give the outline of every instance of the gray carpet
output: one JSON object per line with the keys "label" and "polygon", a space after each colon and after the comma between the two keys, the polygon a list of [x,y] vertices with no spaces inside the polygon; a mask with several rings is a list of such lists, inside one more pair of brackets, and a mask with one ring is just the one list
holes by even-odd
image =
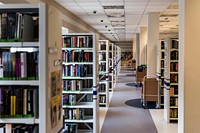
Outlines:
{"label": "gray carpet", "polygon": [[[102,128],[101,133],[157,133],[157,130],[148,109],[145,109],[134,107],[129,106],[125,104],[125,102],[131,99],[139,99],[141,94],[141,89],[135,89],[134,90],[132,86],[126,86],[125,84],[127,83],[134,82],[135,78],[133,75],[133,77],[129,76],[124,76],[124,71],[126,75],[127,74],[127,70],[122,70],[118,78],[118,79],[115,90],[114,90],[110,105]],[[129,74],[133,74],[133,72],[129,71]]]}

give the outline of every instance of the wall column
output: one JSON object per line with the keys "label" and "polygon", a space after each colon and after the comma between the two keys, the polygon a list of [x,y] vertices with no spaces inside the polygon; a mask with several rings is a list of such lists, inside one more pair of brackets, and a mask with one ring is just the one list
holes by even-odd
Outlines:
{"label": "wall column", "polygon": [[200,100],[200,87],[199,89],[200,84],[199,80],[200,74],[200,63],[199,59],[200,55],[199,49],[200,51],[200,44],[199,46],[200,38],[200,18],[199,14],[200,10],[200,1],[196,0],[179,0],[179,8],[180,6],[179,15],[179,63],[179,99],[178,107],[179,105],[178,120],[178,133],[195,133],[199,131],[200,129],[199,122],[200,124],[200,104],[199,106]]}
{"label": "wall column", "polygon": [[136,48],[135,39],[136,41],[135,37],[133,37],[132,46],[133,58],[135,61],[136,59]]}
{"label": "wall column", "polygon": [[145,47],[147,43],[147,27],[140,27],[140,65],[146,64],[145,60],[146,54],[146,52]]}
{"label": "wall column", "polygon": [[148,38],[147,45],[147,77],[156,77],[156,66],[157,60],[156,62],[157,56],[157,43],[159,39],[159,13],[149,13],[148,16],[148,27],[147,34]]}
{"label": "wall column", "polygon": [[138,65],[139,67],[140,63],[140,38],[139,33],[136,33],[136,41],[135,39],[136,43],[136,69]]}

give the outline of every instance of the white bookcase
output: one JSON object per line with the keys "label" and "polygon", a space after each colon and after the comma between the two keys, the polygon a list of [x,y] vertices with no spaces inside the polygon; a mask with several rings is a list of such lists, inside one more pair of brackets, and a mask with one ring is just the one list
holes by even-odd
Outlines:
{"label": "white bookcase", "polygon": [[179,91],[178,84],[178,72],[179,74],[178,67],[179,58],[178,55],[178,40],[176,39],[172,39],[169,38],[165,39],[165,60],[164,67],[165,65],[164,72],[164,116],[167,122],[178,122],[178,89]]}
{"label": "white bookcase", "polygon": [[117,65],[117,58],[116,60],[117,54],[116,56],[117,52],[116,53],[117,49],[117,46],[115,45],[113,45],[113,88],[115,88],[116,84],[117,77],[116,73],[117,75],[117,67],[116,69]]}
{"label": "white bookcase", "polygon": [[75,132],[89,132],[98,133],[98,110],[99,106],[98,101],[98,96],[97,92],[98,80],[97,66],[98,62],[96,58],[98,51],[98,47],[96,39],[96,35],[92,33],[73,33],[71,34],[63,35],[62,39],[63,45],[62,51],[63,63],[63,100],[64,128],[64,132],[68,132],[69,130]]}
{"label": "white bookcase", "polygon": [[159,40],[159,42],[157,48],[157,78],[159,86],[159,107],[157,108],[164,108],[164,65],[165,61],[164,63],[165,59],[164,60],[165,56],[165,44],[164,40]]}
{"label": "white bookcase", "polygon": [[[59,26],[61,26],[61,22],[58,18],[61,16],[57,10],[51,6],[47,6],[43,3],[39,4],[6,4],[0,6],[1,35],[4,34],[3,36],[0,36],[1,62],[0,82],[1,98],[1,105],[0,123],[5,125],[6,133],[10,133],[13,130],[17,130],[23,127],[25,130],[27,126],[35,125],[34,133],[58,132],[63,128],[62,122],[63,120],[61,116],[63,111],[58,108],[52,112],[49,106],[52,105],[50,100],[50,90],[51,88],[49,76],[53,67],[54,70],[61,70],[61,66],[59,65],[54,69],[54,65],[49,65],[49,57],[48,48],[52,46],[49,41],[53,41],[55,43],[61,43],[60,38],[54,35],[54,39],[46,39],[52,35],[46,32],[47,27],[49,31],[56,31],[59,37]],[[47,24],[46,17],[48,13],[50,19],[54,16],[56,20],[53,25]],[[51,56],[56,60],[59,60],[57,53],[59,56],[59,47],[55,47],[58,52]],[[55,103],[55,107],[61,106],[61,100]],[[56,94],[57,97],[62,97],[58,90]],[[50,14],[49,15],[49,10],[56,12]],[[56,87],[56,89],[61,87],[60,83]],[[10,23],[4,23],[7,19]],[[55,83],[62,81],[58,79]],[[21,125],[16,128],[15,125]],[[4,30],[6,26],[8,30]],[[58,72],[56,76],[60,75]],[[15,129],[11,128],[15,126]],[[60,52],[61,54],[61,47]]]}
{"label": "white bookcase", "polygon": [[114,80],[113,82],[114,77],[112,76],[114,76],[113,71],[114,64],[113,57],[113,49],[114,45],[115,44],[111,43],[109,45],[109,91],[113,91],[114,83],[113,85]]}
{"label": "white bookcase", "polygon": [[108,78],[109,72],[109,63],[108,65],[109,61],[109,41],[107,40],[99,40],[99,106],[102,107],[102,106],[104,107],[108,107],[109,105],[109,76]]}

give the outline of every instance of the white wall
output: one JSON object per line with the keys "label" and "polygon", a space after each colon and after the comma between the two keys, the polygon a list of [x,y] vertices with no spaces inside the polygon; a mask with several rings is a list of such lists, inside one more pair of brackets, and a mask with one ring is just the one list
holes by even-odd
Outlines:
{"label": "white wall", "polygon": [[180,55],[179,53],[180,58],[179,71],[180,69],[179,83],[180,81],[179,92],[179,133],[198,133],[200,130],[200,125],[199,127],[200,119],[200,67],[200,63],[199,59],[200,55],[199,49],[200,51],[200,44],[199,46],[200,40],[200,14],[199,16],[200,10],[200,1],[198,0],[181,0],[179,1],[180,7],[180,13],[179,17],[180,17],[179,21],[180,23],[179,28],[180,28],[179,32],[180,48]]}

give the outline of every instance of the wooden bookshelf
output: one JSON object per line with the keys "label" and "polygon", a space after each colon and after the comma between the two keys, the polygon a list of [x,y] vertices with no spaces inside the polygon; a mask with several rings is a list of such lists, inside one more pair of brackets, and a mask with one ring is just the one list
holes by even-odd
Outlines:
{"label": "wooden bookshelf", "polygon": [[164,116],[167,122],[178,122],[178,94],[179,90],[178,85],[179,87],[178,78],[179,74],[178,65],[179,61],[178,52],[178,40],[176,39],[172,39],[169,38],[165,39],[165,60],[164,67],[165,65],[164,74],[164,112]]}
{"label": "wooden bookshelf", "polygon": [[63,132],[69,132],[69,130],[75,132],[79,132],[84,131],[96,133],[98,132],[98,99],[97,88],[99,75],[97,72],[97,66],[98,62],[96,58],[98,51],[96,43],[97,43],[96,39],[95,34],[91,33],[76,33],[72,34],[67,34],[62,36],[62,43],[63,49],[62,47],[63,69],[63,73],[62,77],[63,81],[63,101],[64,123],[64,127]]}

